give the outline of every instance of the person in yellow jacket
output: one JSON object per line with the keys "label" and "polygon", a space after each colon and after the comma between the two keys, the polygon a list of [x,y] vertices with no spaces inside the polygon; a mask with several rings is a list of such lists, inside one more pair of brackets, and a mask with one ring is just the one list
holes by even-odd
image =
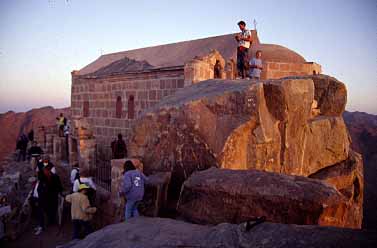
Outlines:
{"label": "person in yellow jacket", "polygon": [[80,238],[80,234],[82,227],[84,230],[85,236],[92,232],[92,229],[90,223],[91,218],[92,220],[92,215],[96,212],[96,208],[90,206],[89,200],[86,194],[89,187],[84,184],[79,184],[79,191],[66,196],[66,201],[71,203],[71,216],[73,224],[73,239],[77,239]]}

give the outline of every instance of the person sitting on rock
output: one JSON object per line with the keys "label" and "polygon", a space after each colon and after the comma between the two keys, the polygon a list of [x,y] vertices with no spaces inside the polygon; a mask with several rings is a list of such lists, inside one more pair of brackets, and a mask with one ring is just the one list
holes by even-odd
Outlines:
{"label": "person sitting on rock", "polygon": [[125,142],[123,139],[122,134],[118,134],[118,140],[112,142],[111,146],[113,154],[113,159],[119,159],[126,158],[127,156],[127,147]]}
{"label": "person sitting on rock", "polygon": [[89,187],[85,184],[80,184],[77,192],[70,194],[65,197],[66,201],[72,204],[71,207],[71,215],[73,226],[73,239],[78,239],[81,237],[80,233],[82,228],[84,231],[85,236],[92,232],[92,229],[90,223],[91,218],[92,220],[92,215],[98,210],[94,207],[91,207],[89,200],[86,194]]}
{"label": "person sitting on rock", "polygon": [[138,217],[139,215],[138,209],[138,205],[143,198],[144,194],[144,184],[148,179],[141,171],[137,170],[132,162],[129,160],[125,162],[124,167],[123,193],[126,198],[125,213],[125,219],[126,221],[133,217]]}
{"label": "person sitting on rock", "polygon": [[87,195],[89,199],[91,205],[94,206],[95,202],[96,190],[96,186],[90,174],[90,171],[87,169],[82,169],[81,171],[77,172],[76,178],[78,178],[74,181],[73,188],[73,192],[78,192],[79,190],[79,186],[82,184],[84,184],[88,186],[89,188],[85,191],[87,191]]}

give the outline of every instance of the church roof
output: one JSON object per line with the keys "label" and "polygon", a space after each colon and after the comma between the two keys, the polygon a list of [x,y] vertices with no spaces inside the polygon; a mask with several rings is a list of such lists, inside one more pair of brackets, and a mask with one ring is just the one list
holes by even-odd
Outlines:
{"label": "church roof", "polygon": [[[154,69],[168,67],[182,66],[187,62],[198,56],[204,56],[215,49],[220,52],[225,59],[236,58],[236,42],[234,38],[235,34],[228,34],[224,35],[186,41],[149,47],[102,55],[96,60],[81,69],[78,73],[80,75],[85,75],[89,74],[94,76],[101,75],[109,75],[113,73],[119,73],[135,71],[139,71],[145,69]],[[253,30],[252,32],[253,46],[250,53],[254,53],[256,49],[263,50],[262,57],[265,61],[288,62],[305,62],[304,58],[298,54],[284,47],[278,45],[264,44],[260,44],[257,32]]]}
{"label": "church roof", "polygon": [[262,51],[262,58],[264,61],[275,62],[296,63],[305,63],[306,61],[301,55],[283,46],[278,45],[274,44],[258,44],[256,45],[251,47],[250,55],[253,54],[253,57],[258,49]]}
{"label": "church roof", "polygon": [[[224,35],[211,37],[193,40],[174,43],[143,48],[108,54],[100,56],[98,59],[86,66],[79,71],[79,75],[83,75],[95,72],[95,71],[125,57],[139,61],[146,61],[155,68],[180,66],[197,56],[202,56],[206,55],[214,49],[218,50],[226,60],[235,56],[235,47],[236,43],[234,38],[235,34]],[[255,43],[259,43],[259,41],[256,32],[252,32]]]}

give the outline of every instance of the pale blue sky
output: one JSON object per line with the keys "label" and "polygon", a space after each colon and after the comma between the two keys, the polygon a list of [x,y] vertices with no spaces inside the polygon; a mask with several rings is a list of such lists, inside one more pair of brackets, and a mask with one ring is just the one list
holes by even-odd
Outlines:
{"label": "pale blue sky", "polygon": [[222,0],[160,1],[70,0],[0,0],[0,113],[8,110],[23,111],[36,107],[51,105],[55,107],[69,106],[70,102],[71,71],[85,66],[100,56],[101,52],[108,53],[161,44],[224,34],[238,31],[236,23],[243,18],[252,28],[252,19],[257,19],[259,37],[262,43],[273,43],[283,45],[303,55],[307,61],[314,61],[322,65],[323,72],[333,76],[346,83],[348,90],[348,110],[357,110],[377,114],[377,0],[324,0],[308,1],[298,0],[272,1],[268,0],[258,1],[250,0],[236,1]]}

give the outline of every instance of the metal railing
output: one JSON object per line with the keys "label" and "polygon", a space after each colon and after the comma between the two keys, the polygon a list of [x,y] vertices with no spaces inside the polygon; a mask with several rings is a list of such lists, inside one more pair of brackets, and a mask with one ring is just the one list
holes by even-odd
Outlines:
{"label": "metal railing", "polygon": [[97,184],[106,190],[110,192],[111,192],[111,162],[109,161],[97,161],[96,166],[94,178],[95,183]]}

